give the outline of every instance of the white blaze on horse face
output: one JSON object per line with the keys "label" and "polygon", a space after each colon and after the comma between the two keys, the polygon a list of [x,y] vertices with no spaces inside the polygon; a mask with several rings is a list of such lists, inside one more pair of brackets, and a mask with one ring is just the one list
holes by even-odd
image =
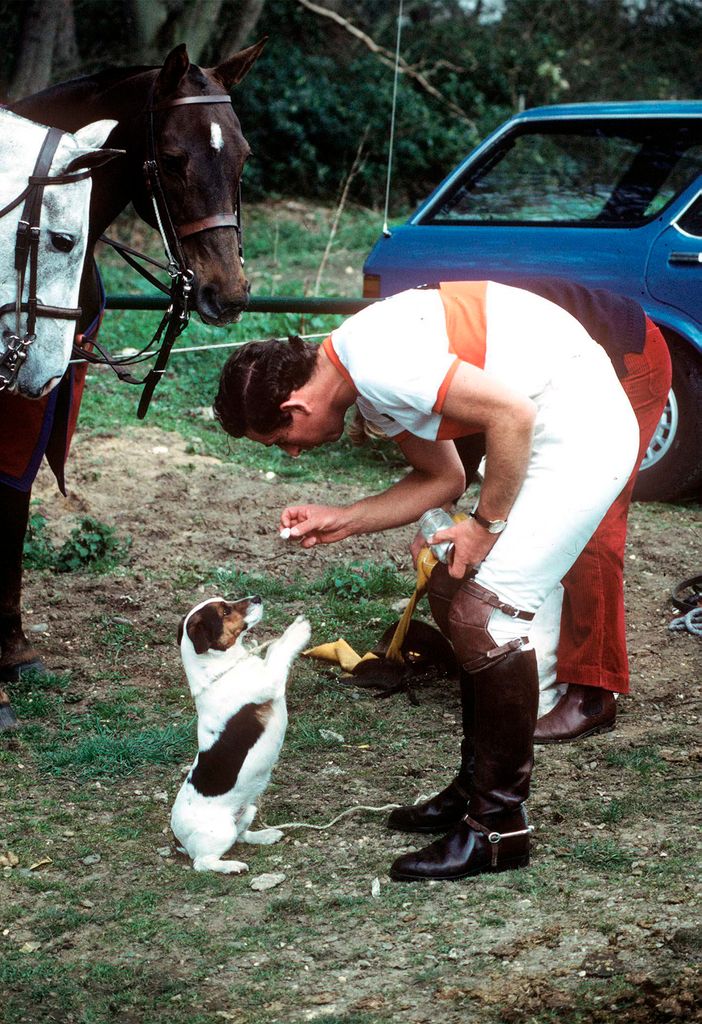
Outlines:
{"label": "white blaze on horse face", "polygon": [[221,151],[224,145],[223,134],[220,125],[215,122],[211,122],[211,129],[210,140],[212,148],[217,151]]}
{"label": "white blaze on horse face", "polygon": [[[82,181],[46,186],[42,200],[38,254],[37,299],[40,304],[68,309],[77,307],[80,281],[86,251],[91,180],[88,176]],[[38,397],[63,376],[70,358],[76,325],[74,320],[39,316],[36,325],[36,339],[31,345],[17,380],[18,392],[29,397]],[[0,209],[15,199],[26,187],[47,132],[47,128],[0,109]],[[87,127],[74,135],[64,134],[51,164],[50,177],[60,176],[75,158],[99,148],[117,122],[107,121]],[[16,302],[17,280],[14,264],[16,232],[23,205],[22,202],[0,220],[0,305]],[[16,318],[13,310],[0,316],[0,351],[4,350],[2,331],[16,332]],[[29,292],[29,275],[27,271],[22,299],[27,300]],[[26,331],[27,317],[23,312],[20,322],[20,335]],[[59,249],[55,243],[59,235]]]}

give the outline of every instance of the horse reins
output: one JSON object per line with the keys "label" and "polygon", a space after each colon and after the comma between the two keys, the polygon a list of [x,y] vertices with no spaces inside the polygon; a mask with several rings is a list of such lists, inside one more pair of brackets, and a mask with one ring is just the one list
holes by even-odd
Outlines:
{"label": "horse reins", "polygon": [[[199,104],[231,104],[231,98],[226,95],[189,96],[154,104],[153,95],[147,110],[147,157],[143,166],[144,179],[168,262],[163,264],[105,236],[100,239],[115,249],[129,265],[156,287],[170,296],[170,303],[151,341],[135,355],[118,360],[110,358],[100,349],[100,357],[78,348],[79,355],[91,362],[111,365],[121,380],[144,387],[137,411],[137,418],[144,419],[156,386],[163,375],[175,340],[187,326],[190,318],[190,298],[194,276],[181,245],[181,240],[204,231],[225,227],[233,227],[237,233],[239,259],[244,263],[241,212],[241,181],[238,185],[234,211],[230,213],[218,213],[180,225],[174,223],[161,180],[157,155],[155,118],[158,113],[175,107]],[[142,380],[116,367],[139,362],[150,357],[158,344],[158,351],[155,364]],[[170,278],[170,287],[166,287],[152,274],[138,263],[137,259],[143,260],[167,272]]]}
{"label": "horse reins", "polygon": [[[0,307],[0,315],[15,310],[15,333],[5,330],[2,337],[6,347],[0,358],[0,392],[14,389],[22,365],[26,359],[29,348],[36,339],[36,322],[39,317],[77,321],[81,314],[81,308],[47,306],[39,302],[37,293],[38,275],[38,255],[40,235],[40,222],[44,191],[47,186],[70,184],[90,177],[91,170],[49,177],[50,167],[64,132],[55,128],[49,128],[45,136],[31,176],[25,189],[0,211],[0,219],[25,201],[17,229],[15,248],[16,300]],[[21,333],[21,314],[27,312],[26,331]],[[28,295],[26,301],[22,299],[29,266]]]}

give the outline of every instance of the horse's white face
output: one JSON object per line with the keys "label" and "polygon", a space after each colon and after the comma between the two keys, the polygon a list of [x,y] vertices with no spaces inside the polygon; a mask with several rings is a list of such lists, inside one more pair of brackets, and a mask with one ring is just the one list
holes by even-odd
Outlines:
{"label": "horse's white face", "polygon": [[[89,177],[80,181],[48,186],[44,190],[41,213],[38,264],[37,300],[43,305],[72,309],[77,307],[80,280],[86,251],[91,181]],[[51,390],[64,374],[70,358],[76,325],[74,321],[39,316],[36,323],[36,339],[29,347],[27,357],[19,372],[16,388],[23,396],[37,398]],[[17,197],[26,186],[47,132],[46,128],[4,110],[0,110],[0,210]],[[99,149],[117,122],[99,121],[61,139],[49,172],[50,177],[61,175],[78,159]],[[0,219],[0,307],[16,301],[15,243],[18,223],[23,207],[22,203]],[[16,318],[13,310],[0,315],[0,353],[5,351],[4,332],[16,333]],[[27,322],[26,312],[21,314],[20,333],[24,334]],[[27,272],[22,300],[27,300],[29,285]]]}

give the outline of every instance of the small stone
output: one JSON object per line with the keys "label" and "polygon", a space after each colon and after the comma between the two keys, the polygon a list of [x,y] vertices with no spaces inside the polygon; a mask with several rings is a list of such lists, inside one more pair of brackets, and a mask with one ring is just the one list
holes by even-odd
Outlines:
{"label": "small stone", "polygon": [[344,736],[332,730],[324,729],[320,729],[319,732],[320,737],[323,739],[340,743],[346,742]]}
{"label": "small stone", "polygon": [[264,873],[253,878],[250,884],[250,888],[255,891],[265,891],[276,887],[286,880],[286,874],[282,872],[277,873]]}
{"label": "small stone", "polygon": [[101,855],[96,853],[97,854],[92,854],[82,858],[82,863],[88,865],[99,863],[101,860]]}
{"label": "small stone", "polygon": [[158,848],[156,852],[159,856],[164,858],[172,856],[172,851],[169,845],[164,847]]}
{"label": "small stone", "polygon": [[23,944],[19,949],[19,953],[33,953],[40,949],[42,943],[34,941],[28,941]]}

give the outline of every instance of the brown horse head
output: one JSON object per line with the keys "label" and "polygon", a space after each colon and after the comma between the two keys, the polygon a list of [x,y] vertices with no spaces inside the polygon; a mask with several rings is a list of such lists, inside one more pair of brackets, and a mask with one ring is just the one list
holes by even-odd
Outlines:
{"label": "brown horse head", "polygon": [[231,104],[227,102],[178,104],[173,102],[188,97],[227,96],[232,87],[241,82],[266,45],[264,40],[237,53],[218,67],[205,69],[191,64],[184,44],[177,46],[167,57],[155,80],[153,96],[155,149],[159,173],[172,222],[183,234],[181,245],[188,265],[194,273],[193,294],[194,306],[204,322],[221,325],[237,320],[248,301],[249,287],[240,256],[240,230],[230,224],[218,227],[218,221],[230,219],[237,214],[239,182],[250,150]]}

